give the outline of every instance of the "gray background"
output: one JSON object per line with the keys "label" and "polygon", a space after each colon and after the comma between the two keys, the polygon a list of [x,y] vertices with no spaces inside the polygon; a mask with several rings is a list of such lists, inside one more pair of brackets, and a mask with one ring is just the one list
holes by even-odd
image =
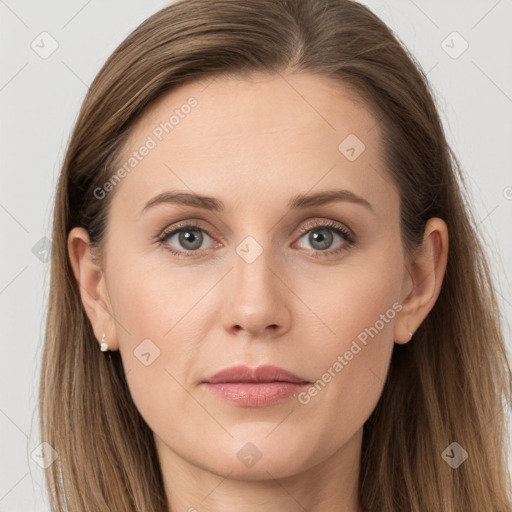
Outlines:
{"label": "gray background", "polygon": [[[0,0],[0,47],[2,51],[0,70],[0,138],[1,164],[0,210],[1,242],[0,295],[2,354],[0,361],[0,512],[47,511],[42,469],[30,456],[40,443],[38,431],[37,394],[50,268],[45,256],[45,237],[51,238],[51,214],[56,181],[71,130],[88,86],[109,54],[144,19],[166,5],[169,1],[99,0],[36,1]],[[490,256],[498,294],[502,308],[509,352],[511,347],[512,294],[511,290],[512,260],[511,224],[512,214],[512,0],[447,1],[418,0],[370,1],[366,4],[392,28],[418,59],[433,85],[447,135],[467,174],[476,215]],[[48,51],[54,39],[59,47],[44,59],[31,46],[44,50]],[[457,57],[466,40],[469,47]],[[455,30],[464,39],[451,35]],[[52,36],[39,36],[46,31]]]}

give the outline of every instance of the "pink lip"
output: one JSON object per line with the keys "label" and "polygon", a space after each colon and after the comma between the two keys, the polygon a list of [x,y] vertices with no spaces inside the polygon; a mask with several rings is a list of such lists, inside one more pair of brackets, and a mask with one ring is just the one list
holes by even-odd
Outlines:
{"label": "pink lip", "polygon": [[236,405],[246,407],[262,407],[277,403],[297,393],[310,382],[288,371],[278,367],[269,365],[265,365],[252,369],[246,366],[237,366],[220,371],[203,382],[208,390],[214,394],[220,396]]}

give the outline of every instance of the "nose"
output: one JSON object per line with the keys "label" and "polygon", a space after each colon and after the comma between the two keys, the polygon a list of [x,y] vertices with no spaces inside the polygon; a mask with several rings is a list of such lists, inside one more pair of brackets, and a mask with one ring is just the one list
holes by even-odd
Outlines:
{"label": "nose", "polygon": [[265,249],[254,261],[244,259],[237,254],[234,255],[234,267],[226,281],[224,292],[226,298],[222,313],[222,320],[223,326],[230,334],[243,335],[265,338],[282,336],[290,329],[291,317],[289,300],[292,295],[285,283],[284,271],[272,262],[270,256],[270,250]]}

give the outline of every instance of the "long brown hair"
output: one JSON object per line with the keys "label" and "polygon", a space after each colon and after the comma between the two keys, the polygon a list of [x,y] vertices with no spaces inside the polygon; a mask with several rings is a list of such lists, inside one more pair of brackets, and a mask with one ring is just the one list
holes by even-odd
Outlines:
{"label": "long brown hair", "polygon": [[[113,176],[121,150],[142,112],[161,95],[188,81],[261,71],[266,73],[301,72],[335,79],[358,94],[378,118],[387,171],[399,188],[403,246],[408,254],[421,240],[427,219],[440,216],[448,225],[450,246],[446,273],[438,301],[408,344],[394,346],[388,377],[380,400],[364,427],[358,498],[365,512],[417,511],[512,511],[507,460],[505,403],[512,397],[512,378],[491,277],[456,156],[448,145],[425,73],[392,31],[366,7],[351,0],[179,0],[148,18],[122,42],[99,71],[85,99],[71,137],[59,179],[54,212],[50,293],[40,387],[40,425],[42,438],[60,455],[45,472],[53,511],[168,511],[152,433],[133,403],[117,350],[108,360],[100,350],[82,303],[67,251],[67,235],[74,226],[85,227],[100,255],[113,191],[100,201],[93,193]],[[469,457],[454,470],[441,455],[452,442],[459,442]]]}

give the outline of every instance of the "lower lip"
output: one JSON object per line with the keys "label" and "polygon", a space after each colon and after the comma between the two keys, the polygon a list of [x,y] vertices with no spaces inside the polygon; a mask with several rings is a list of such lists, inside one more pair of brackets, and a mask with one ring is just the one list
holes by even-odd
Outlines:
{"label": "lower lip", "polygon": [[309,383],[303,383],[277,382],[257,383],[218,383],[214,384],[210,383],[205,383],[206,388],[212,393],[221,397],[239,406],[246,407],[263,407],[272,405],[280,402],[300,392]]}

